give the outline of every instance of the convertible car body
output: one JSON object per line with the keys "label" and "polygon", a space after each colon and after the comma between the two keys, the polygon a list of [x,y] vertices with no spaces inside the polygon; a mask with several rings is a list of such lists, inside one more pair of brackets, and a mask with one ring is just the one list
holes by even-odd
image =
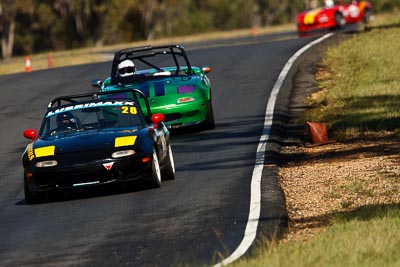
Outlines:
{"label": "convertible car body", "polygon": [[[139,179],[145,180],[155,187],[161,187],[161,180],[174,179],[175,175],[175,170],[172,152],[169,140],[169,132],[163,123],[163,114],[151,114],[148,103],[145,107],[147,118],[143,113],[137,99],[121,98],[110,93],[83,94],[59,97],[50,102],[39,132],[32,129],[24,130],[24,136],[32,141],[26,148],[22,156],[22,162],[24,170],[24,184],[25,198],[28,203],[36,203],[45,200],[49,194],[61,190],[89,187],[114,183],[123,183]],[[140,95],[142,100],[146,101],[145,96],[138,90],[124,90],[123,92],[136,96]]]}
{"label": "convertible car body", "polygon": [[[93,80],[92,85],[99,88],[101,92],[106,92],[123,90],[129,88],[134,88],[143,92],[148,98],[150,103],[151,109],[154,113],[163,113],[165,116],[165,123],[168,128],[177,128],[198,125],[203,129],[212,129],[215,127],[212,103],[212,98],[210,81],[207,75],[212,69],[206,66],[200,68],[191,65],[183,46],[177,45],[169,45],[165,46],[150,46],[130,48],[115,52],[111,72],[111,76],[103,81],[101,80]],[[128,60],[133,61],[136,69],[134,75],[121,77],[118,68],[121,62]]]}
{"label": "convertible car body", "polygon": [[305,11],[297,15],[296,19],[298,31],[303,32],[322,29],[329,29],[342,28],[344,25],[349,24],[361,22],[367,23],[371,21],[372,17],[372,6],[369,2],[365,1],[342,1],[342,4],[334,5],[330,7],[324,7],[316,8],[311,10]]}

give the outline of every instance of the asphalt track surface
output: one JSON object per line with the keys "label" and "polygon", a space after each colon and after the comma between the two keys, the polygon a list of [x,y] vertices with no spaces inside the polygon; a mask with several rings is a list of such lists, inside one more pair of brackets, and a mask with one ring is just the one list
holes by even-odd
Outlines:
{"label": "asphalt track surface", "polygon": [[[60,95],[94,91],[88,82],[95,78],[103,78],[109,75],[111,62],[75,66],[1,76],[0,135],[0,266],[175,266],[179,264],[200,265],[211,265],[230,255],[241,242],[249,213],[250,183],[255,162],[257,145],[262,131],[267,100],[279,74],[290,57],[298,50],[318,37],[297,38],[294,33],[272,36],[261,36],[185,45],[192,64],[197,66],[208,65],[213,69],[209,75],[212,84],[214,113],[217,127],[209,131],[192,132],[188,131],[173,132],[171,141],[177,170],[176,180],[163,182],[161,189],[149,189],[135,183],[129,188],[105,188],[64,195],[47,204],[27,205],[23,196],[23,172],[21,162],[21,155],[29,141],[23,138],[22,131],[28,128],[39,128],[46,106],[51,99]],[[292,88],[291,82],[297,71],[296,62],[278,96],[278,101],[275,107],[276,120],[267,149],[265,166],[262,177],[262,200],[258,239],[280,235],[288,225],[282,192],[276,182],[276,168],[275,162],[288,114]]]}

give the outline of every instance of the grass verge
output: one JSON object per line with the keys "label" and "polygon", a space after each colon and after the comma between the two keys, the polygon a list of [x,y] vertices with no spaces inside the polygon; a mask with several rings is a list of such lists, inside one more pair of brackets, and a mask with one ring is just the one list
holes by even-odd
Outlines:
{"label": "grass verge", "polygon": [[338,48],[329,49],[317,75],[321,90],[310,99],[313,108],[306,113],[305,120],[319,122],[327,122],[331,137],[337,140],[360,138],[368,138],[379,135],[393,134],[399,136],[400,112],[400,81],[399,77],[400,69],[400,57],[398,57],[398,43],[400,39],[400,21],[374,28],[368,32],[356,35]]}
{"label": "grass verge", "polygon": [[[387,22],[370,28],[370,31],[352,36],[337,47],[328,50],[316,76],[318,80],[319,90],[309,98],[311,108],[303,116],[300,123],[304,125],[306,121],[326,122],[330,131],[329,136],[339,142],[329,152],[323,147],[312,148],[318,152],[288,164],[287,169],[295,174],[287,182],[294,183],[295,191],[301,191],[300,186],[317,195],[315,189],[327,191],[326,196],[318,200],[308,201],[309,209],[313,209],[322,202],[337,199],[337,207],[319,216],[299,216],[299,225],[309,229],[300,229],[312,232],[318,227],[320,231],[305,238],[294,239],[283,242],[274,240],[258,247],[256,254],[241,259],[230,265],[234,267],[249,266],[393,266],[400,266],[400,206],[398,186],[400,181],[399,172],[399,154],[391,154],[391,147],[384,145],[382,151],[373,151],[381,146],[375,146],[375,140],[388,139],[397,146],[400,133],[400,77],[400,62],[397,56],[400,37],[400,20],[398,14],[385,20]],[[303,174],[311,171],[315,171],[315,178],[325,174],[330,185],[317,185],[320,180],[315,179],[316,184],[307,183]],[[374,165],[375,158],[391,160]],[[296,201],[293,209],[303,211]],[[348,164],[355,168],[355,172],[349,172]],[[300,171],[293,169],[291,165],[296,165]],[[362,165],[352,166],[353,161]],[[381,173],[380,168],[388,170]],[[327,167],[327,174],[322,172]],[[303,198],[310,197],[306,193]],[[370,166],[380,166],[377,169]],[[325,203],[331,206],[335,203]],[[322,155],[328,159],[321,159]]]}
{"label": "grass verge", "polygon": [[397,204],[392,206],[378,206],[364,207],[350,213],[332,214],[330,218],[334,224],[310,242],[295,242],[287,244],[272,244],[259,250],[259,256],[256,258],[244,260],[231,266],[295,266],[299,267],[314,266],[350,266],[354,267],[377,266],[398,266],[400,254],[399,246],[400,234],[397,230],[400,225],[400,208]]}

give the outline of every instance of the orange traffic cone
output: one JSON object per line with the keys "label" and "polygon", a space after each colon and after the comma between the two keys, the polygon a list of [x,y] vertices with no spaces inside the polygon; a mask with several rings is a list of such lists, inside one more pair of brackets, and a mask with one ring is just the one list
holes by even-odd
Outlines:
{"label": "orange traffic cone", "polygon": [[258,31],[256,27],[253,27],[252,30],[252,35],[253,37],[257,37],[258,35]]}
{"label": "orange traffic cone", "polygon": [[325,123],[321,123],[307,122],[308,127],[310,131],[311,136],[313,144],[324,144],[328,143],[327,128],[327,124]]}
{"label": "orange traffic cone", "polygon": [[53,68],[54,66],[54,62],[53,55],[54,54],[50,53],[48,55],[48,68]]}
{"label": "orange traffic cone", "polygon": [[31,72],[32,68],[31,70],[31,61],[29,55],[25,56],[25,72]]}

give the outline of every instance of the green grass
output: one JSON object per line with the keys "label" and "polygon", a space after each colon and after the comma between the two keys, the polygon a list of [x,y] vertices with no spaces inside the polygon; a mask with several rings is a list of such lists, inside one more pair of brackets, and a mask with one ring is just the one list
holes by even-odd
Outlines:
{"label": "green grass", "polygon": [[400,231],[398,231],[400,224],[400,205],[374,205],[367,206],[348,212],[327,215],[328,219],[332,225],[314,239],[307,242],[300,241],[283,244],[275,243],[271,243],[264,247],[260,247],[253,257],[244,258],[230,265],[233,267],[251,266],[258,267],[266,266],[271,267],[294,266],[298,267],[321,266],[330,266],[334,267],[341,266],[363,267],[374,266],[400,266]]}
{"label": "green grass", "polygon": [[390,24],[373,27],[367,32],[355,35],[349,40],[343,43],[338,47],[332,48],[327,51],[322,67],[330,71],[321,81],[321,87],[326,89],[326,93],[316,101],[317,106],[307,113],[305,120],[328,123],[331,136],[335,139],[367,138],[373,135],[391,133],[399,135],[400,121],[400,61],[398,45],[400,41],[400,20],[393,22],[391,17]]}
{"label": "green grass", "polygon": [[364,183],[366,182],[354,180],[357,179],[357,178],[353,179],[350,180],[353,180],[350,184],[345,186],[341,186],[341,188],[351,193],[366,196],[373,196],[373,194],[371,190],[367,188],[367,184]]}

